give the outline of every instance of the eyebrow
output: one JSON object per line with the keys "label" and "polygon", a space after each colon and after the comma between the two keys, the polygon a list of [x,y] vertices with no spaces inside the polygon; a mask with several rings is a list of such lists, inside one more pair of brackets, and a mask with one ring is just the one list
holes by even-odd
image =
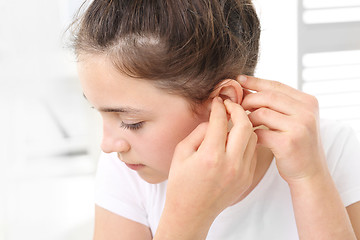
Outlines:
{"label": "eyebrow", "polygon": [[111,108],[106,107],[102,107],[98,109],[99,111],[104,112],[114,112],[119,113],[136,114],[143,113],[144,111],[138,109],[127,107]]}
{"label": "eyebrow", "polygon": [[[98,111],[103,112],[110,112],[121,113],[132,114],[136,114],[145,113],[145,111],[143,110],[138,109],[129,107],[114,107],[116,108],[108,107],[102,107],[98,109]],[[85,94],[83,92],[83,96],[88,102],[88,100]]]}

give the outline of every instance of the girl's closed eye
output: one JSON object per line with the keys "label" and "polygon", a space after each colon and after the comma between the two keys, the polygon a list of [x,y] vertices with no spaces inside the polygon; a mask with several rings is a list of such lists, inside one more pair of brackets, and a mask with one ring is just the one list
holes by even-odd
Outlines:
{"label": "girl's closed eye", "polygon": [[144,121],[130,124],[124,123],[122,120],[120,127],[125,129],[132,130],[137,130],[141,128],[144,124],[145,123]]}

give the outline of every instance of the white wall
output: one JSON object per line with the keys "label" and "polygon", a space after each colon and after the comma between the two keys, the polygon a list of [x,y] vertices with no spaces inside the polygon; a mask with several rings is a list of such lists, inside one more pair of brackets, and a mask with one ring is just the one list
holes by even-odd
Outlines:
{"label": "white wall", "polygon": [[261,44],[260,59],[256,73],[256,76],[267,79],[280,81],[293,87],[297,87],[297,6],[297,0],[253,0],[258,12],[262,26]]}
{"label": "white wall", "polygon": [[76,74],[75,61],[69,50],[64,49],[61,37],[65,27],[64,16],[61,11],[64,0],[20,0],[16,1],[0,0],[0,158],[0,240],[41,239],[47,240],[80,239],[91,239],[94,204],[93,203],[93,182],[95,167],[95,161],[89,153],[88,139],[91,139],[87,118],[89,109],[83,98]]}

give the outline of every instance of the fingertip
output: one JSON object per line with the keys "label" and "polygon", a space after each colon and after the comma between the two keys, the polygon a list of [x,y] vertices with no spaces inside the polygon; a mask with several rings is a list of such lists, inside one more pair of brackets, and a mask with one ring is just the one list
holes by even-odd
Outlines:
{"label": "fingertip", "polygon": [[212,103],[212,108],[214,108],[214,106],[220,103],[222,106],[224,103],[224,102],[222,98],[220,97],[214,97]]}
{"label": "fingertip", "polygon": [[232,101],[228,99],[225,99],[224,102],[225,105],[229,105]]}
{"label": "fingertip", "polygon": [[242,84],[246,82],[247,80],[247,76],[243,75],[241,75],[238,77],[238,81]]}
{"label": "fingertip", "polygon": [[232,106],[231,105],[233,102],[231,100],[227,99],[224,101],[224,104],[226,108],[227,112],[231,111]]}
{"label": "fingertip", "polygon": [[209,125],[212,125],[212,122],[216,122],[221,121],[224,119],[226,119],[227,109],[226,111],[226,106],[224,105],[224,101],[219,97],[214,97],[211,108],[209,119]]}
{"label": "fingertip", "polygon": [[223,102],[222,98],[218,96],[217,96],[213,98],[213,102]]}
{"label": "fingertip", "polygon": [[228,108],[235,108],[233,107],[238,106],[242,108],[241,104],[236,103],[228,99],[227,98],[224,102],[225,106]]}
{"label": "fingertip", "polygon": [[224,104],[231,105],[241,105],[235,102],[230,99],[226,99],[225,101],[224,99]]}

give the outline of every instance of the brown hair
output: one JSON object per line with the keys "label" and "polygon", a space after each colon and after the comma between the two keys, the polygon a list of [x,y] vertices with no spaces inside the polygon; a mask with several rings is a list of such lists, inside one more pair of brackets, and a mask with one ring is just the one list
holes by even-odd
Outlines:
{"label": "brown hair", "polygon": [[250,0],[129,0],[94,0],[83,14],[74,22],[73,45],[76,55],[87,54],[105,54],[109,56],[114,65],[119,71],[132,77],[152,80],[155,86],[173,93],[186,97],[194,103],[200,103],[207,99],[210,94],[221,81],[228,78],[234,79],[239,74],[253,75],[254,70],[257,63],[259,46],[260,26],[255,10]]}

